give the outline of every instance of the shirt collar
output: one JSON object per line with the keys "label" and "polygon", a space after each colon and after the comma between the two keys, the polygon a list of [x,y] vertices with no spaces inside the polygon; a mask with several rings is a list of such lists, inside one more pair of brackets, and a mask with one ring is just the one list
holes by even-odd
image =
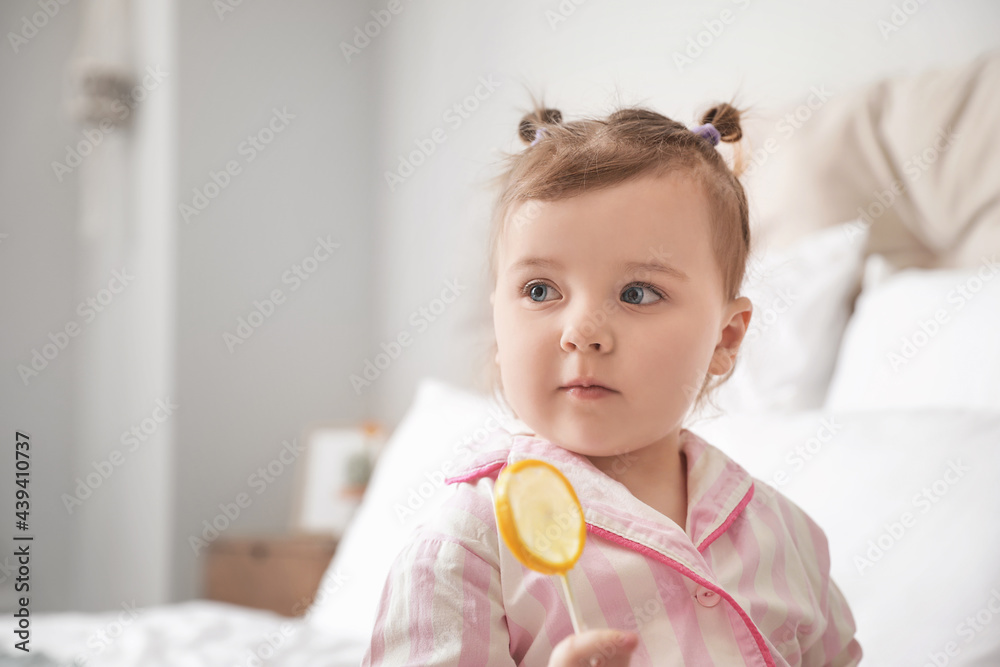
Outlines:
{"label": "shirt collar", "polygon": [[567,477],[579,497],[587,523],[672,557],[696,571],[703,571],[701,552],[736,520],[751,498],[754,485],[750,474],[721,451],[691,431],[681,429],[680,443],[686,458],[688,504],[685,533],[676,523],[633,496],[624,485],[597,468],[585,457],[565,449],[537,436],[499,432],[463,471],[448,479],[450,483],[498,473],[506,465],[522,459],[542,459],[554,465]]}

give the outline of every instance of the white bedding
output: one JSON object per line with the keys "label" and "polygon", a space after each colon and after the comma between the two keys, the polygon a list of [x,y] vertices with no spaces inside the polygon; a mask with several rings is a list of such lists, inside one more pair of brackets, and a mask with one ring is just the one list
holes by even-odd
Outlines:
{"label": "white bedding", "polygon": [[[183,603],[140,609],[135,617],[124,611],[95,614],[73,613],[37,614],[32,617],[32,656],[43,653],[62,665],[74,665],[148,667],[166,666],[189,667],[252,667],[262,665],[281,665],[291,667],[356,667],[360,662],[361,645],[334,631],[324,631],[302,619],[290,619],[273,613],[217,602],[198,600]],[[0,666],[20,665],[25,657],[11,659],[9,642],[4,642],[5,657],[0,655]],[[122,615],[129,623],[122,624]]]}

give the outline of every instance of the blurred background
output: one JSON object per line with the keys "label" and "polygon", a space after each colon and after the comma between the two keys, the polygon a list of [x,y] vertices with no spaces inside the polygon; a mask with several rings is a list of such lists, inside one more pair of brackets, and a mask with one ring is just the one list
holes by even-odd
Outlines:
{"label": "blurred background", "polygon": [[492,193],[486,185],[503,153],[520,148],[515,129],[534,91],[569,117],[605,112],[618,103],[645,104],[689,125],[714,101],[731,99],[763,109],[779,108],[890,76],[963,62],[1000,46],[1000,4],[986,0],[951,2],[617,2],[562,0],[496,2],[188,0],[13,0],[0,4],[2,105],[0,109],[0,308],[0,471],[4,544],[0,551],[0,608],[14,607],[12,553],[15,433],[30,435],[33,609],[92,611],[189,599],[203,594],[204,557],[212,523],[228,536],[286,534],[292,529],[304,466],[303,441],[315,425],[377,423],[390,432],[408,407],[420,378],[431,375],[479,389],[491,335],[485,253]]}

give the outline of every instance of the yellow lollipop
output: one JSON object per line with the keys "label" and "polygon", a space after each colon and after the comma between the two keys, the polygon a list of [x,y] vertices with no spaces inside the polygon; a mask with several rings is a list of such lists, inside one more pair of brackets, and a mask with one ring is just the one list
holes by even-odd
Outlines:
{"label": "yellow lollipop", "polygon": [[505,543],[519,561],[529,568],[544,574],[556,574],[560,576],[570,609],[574,631],[578,633],[584,629],[566,574],[575,564],[582,553],[586,536],[586,529],[581,506],[570,483],[560,471],[549,463],[539,460],[529,459],[515,462],[501,471],[494,489],[498,526]]}

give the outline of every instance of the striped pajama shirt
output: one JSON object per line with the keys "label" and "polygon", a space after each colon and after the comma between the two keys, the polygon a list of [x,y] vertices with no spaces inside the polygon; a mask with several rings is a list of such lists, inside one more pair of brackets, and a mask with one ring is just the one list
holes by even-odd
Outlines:
{"label": "striped pajama shirt", "polygon": [[395,561],[382,592],[365,666],[545,666],[555,645],[574,631],[558,577],[532,572],[515,559],[499,535],[494,512],[493,485],[502,467],[527,457],[545,460],[559,468],[572,484],[584,510],[588,537],[581,557],[568,576],[586,627],[629,629],[641,637],[630,665],[856,666],[862,654],[849,604],[829,575],[829,552],[825,535],[806,513],[770,486],[754,478],[720,450],[683,428],[680,443],[686,455],[688,500],[686,530],[630,494],[626,487],[593,466],[588,459],[533,435],[500,434],[479,451],[468,468],[448,479],[448,495],[439,513],[419,527]]}

